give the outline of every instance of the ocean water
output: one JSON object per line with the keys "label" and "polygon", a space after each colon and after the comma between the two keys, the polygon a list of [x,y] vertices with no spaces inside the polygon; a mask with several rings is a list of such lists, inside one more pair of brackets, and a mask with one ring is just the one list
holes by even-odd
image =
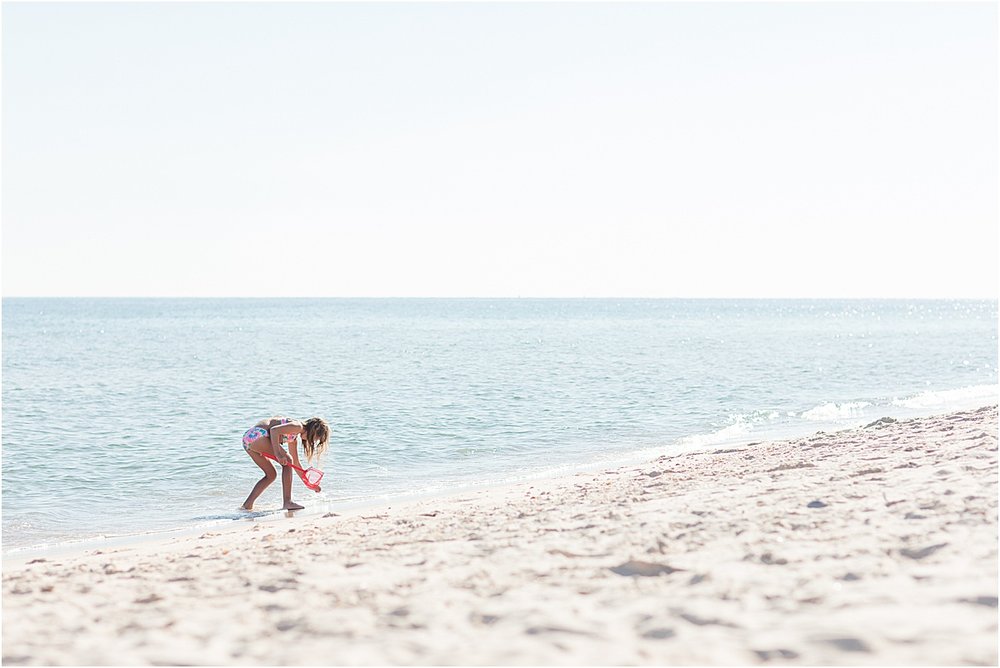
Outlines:
{"label": "ocean water", "polygon": [[[3,547],[5,554],[90,540],[254,520],[237,510],[260,473],[240,447],[241,434],[265,415],[324,416],[332,426],[331,448],[319,466],[327,472],[322,493],[313,494],[296,481],[295,498],[315,512],[521,480],[684,449],[789,436],[862,424],[886,415],[905,417],[993,403],[998,398],[996,301],[739,300],[3,299],[2,454]],[[280,506],[280,483],[275,483],[257,503],[264,513]]]}

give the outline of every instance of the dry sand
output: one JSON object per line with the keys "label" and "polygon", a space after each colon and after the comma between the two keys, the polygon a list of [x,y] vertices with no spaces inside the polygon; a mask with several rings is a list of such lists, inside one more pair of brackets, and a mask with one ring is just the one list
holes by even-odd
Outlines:
{"label": "dry sand", "polygon": [[83,554],[5,563],[3,578],[3,664],[22,664],[948,664],[997,664],[997,408],[990,408],[886,424],[784,442],[755,444],[698,454],[665,455],[647,464],[354,514],[245,523],[232,530]]}

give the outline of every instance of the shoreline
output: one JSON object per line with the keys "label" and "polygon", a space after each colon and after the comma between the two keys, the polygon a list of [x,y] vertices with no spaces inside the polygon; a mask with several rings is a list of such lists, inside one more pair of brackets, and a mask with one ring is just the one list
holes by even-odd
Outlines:
{"label": "shoreline", "polygon": [[997,406],[974,409],[792,439],[662,455],[646,462],[345,512],[196,530],[189,535],[67,555],[4,560],[3,664],[472,664],[771,663],[822,664],[997,664]]}
{"label": "shoreline", "polygon": [[[819,433],[835,433],[859,429],[872,420],[868,417],[837,420],[816,420],[814,425],[802,425],[766,428],[761,432],[749,432],[727,437],[719,437],[727,428],[708,433],[682,437],[666,445],[646,446],[616,454],[603,461],[557,464],[520,478],[496,481],[460,483],[438,491],[407,493],[348,502],[326,501],[317,507],[309,505],[295,519],[316,518],[328,512],[343,514],[389,508],[425,500],[444,499],[457,495],[483,492],[491,489],[568,478],[578,474],[641,464],[662,455],[698,454],[722,447],[744,447],[766,442],[792,440],[809,437]],[[184,538],[199,532],[237,530],[249,523],[279,521],[293,518],[277,507],[257,511],[257,516],[194,520],[187,524],[132,533],[126,533],[15,547],[0,554],[0,560],[5,566],[41,557],[70,556],[101,550]],[[954,412],[976,410],[996,403],[983,400],[981,393],[955,399],[940,399],[928,405],[909,406],[905,402],[881,407],[896,420],[927,418]],[[992,389],[993,385],[960,388],[956,391],[939,391],[932,394],[945,397],[956,392],[966,393],[972,390]]]}

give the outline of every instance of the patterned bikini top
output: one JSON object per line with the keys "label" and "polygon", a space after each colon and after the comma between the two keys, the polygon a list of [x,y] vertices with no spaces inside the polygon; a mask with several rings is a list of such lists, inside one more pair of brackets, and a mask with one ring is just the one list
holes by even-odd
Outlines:
{"label": "patterned bikini top", "polygon": [[[295,439],[295,435],[284,434],[280,436],[280,441],[283,442],[293,441]],[[281,418],[278,426],[284,425],[292,421],[287,418]]]}

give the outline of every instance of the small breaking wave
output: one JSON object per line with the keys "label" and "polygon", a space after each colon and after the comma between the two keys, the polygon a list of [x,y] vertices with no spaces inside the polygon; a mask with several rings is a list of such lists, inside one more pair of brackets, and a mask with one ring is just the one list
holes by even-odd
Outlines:
{"label": "small breaking wave", "polygon": [[739,439],[750,433],[751,427],[746,423],[736,423],[715,432],[684,437],[678,440],[678,445],[686,447],[700,447],[719,444]]}
{"label": "small breaking wave", "polygon": [[986,403],[997,402],[1000,395],[1000,385],[978,385],[953,390],[935,391],[927,391],[908,398],[894,398],[892,402],[893,406],[918,409],[939,408],[966,408],[977,407]]}
{"label": "small breaking wave", "polygon": [[872,406],[872,403],[865,401],[856,401],[837,404],[832,402],[820,405],[803,412],[800,416],[801,418],[812,421],[832,421],[843,419],[858,417],[862,415],[865,408]]}
{"label": "small breaking wave", "polygon": [[762,409],[730,417],[731,424],[712,432],[692,435],[680,438],[677,442],[679,446],[695,448],[728,443],[745,439],[750,434],[757,429],[768,427],[781,419],[781,412],[771,409]]}

